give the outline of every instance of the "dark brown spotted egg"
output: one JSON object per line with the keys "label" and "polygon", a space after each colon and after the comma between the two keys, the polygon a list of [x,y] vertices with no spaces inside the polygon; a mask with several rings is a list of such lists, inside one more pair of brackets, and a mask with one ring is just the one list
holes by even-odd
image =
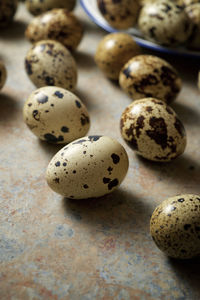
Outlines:
{"label": "dark brown spotted egg", "polygon": [[191,32],[191,28],[189,20],[183,6],[179,5],[172,0],[162,0],[145,4],[140,12],[138,20],[138,25],[140,30],[146,39],[164,45],[168,46],[172,46],[180,44],[185,42],[188,38]]}
{"label": "dark brown spotted egg", "polygon": [[187,43],[187,46],[190,48],[197,49],[195,50],[200,49],[200,3],[196,3],[189,6],[185,9],[190,20],[192,27],[192,31]]}
{"label": "dark brown spotted egg", "polygon": [[6,27],[13,19],[17,9],[18,4],[18,0],[1,0],[0,3],[0,27]]}
{"label": "dark brown spotted egg", "polygon": [[7,77],[7,73],[6,68],[3,62],[1,60],[0,63],[0,90],[2,89],[5,84]]}
{"label": "dark brown spotted egg", "polygon": [[56,41],[50,40],[44,40],[36,43],[32,47],[28,52],[25,59],[25,65],[26,71],[30,79],[35,85],[36,87],[51,86],[57,86],[62,87],[71,91],[74,91],[77,81],[77,69],[75,61],[70,52],[60,43]]}
{"label": "dark brown spotted egg", "polygon": [[95,60],[98,66],[108,78],[118,80],[120,71],[123,66],[128,60],[141,52],[140,48],[129,34],[119,32],[117,33],[112,33],[105,36],[100,42],[97,48],[95,56]]}
{"label": "dark brown spotted egg", "polygon": [[123,90],[134,100],[141,99],[147,97],[154,97],[163,100],[169,104],[174,100],[180,91],[182,82],[175,68],[170,65],[167,61],[156,56],[148,55],[140,55],[134,57],[127,62],[122,69],[120,73],[119,80],[120,85]]}
{"label": "dark brown spotted egg", "polygon": [[76,140],[60,150],[53,158],[49,164],[47,169],[46,176],[47,182],[51,189],[60,194],[68,198],[77,199],[82,199],[86,198],[99,197],[104,195],[110,193],[118,187],[123,180],[128,170],[128,157],[126,151],[120,143],[114,139],[106,136],[98,136],[87,136],[81,139]]}
{"label": "dark brown spotted egg", "polygon": [[37,0],[26,0],[26,6],[30,13],[34,15],[38,15],[54,8],[64,8],[68,10],[68,11],[72,11],[74,8],[76,4],[76,0]]}
{"label": "dark brown spotted egg", "polygon": [[186,139],[185,130],[180,120],[172,108],[165,104],[163,101],[152,98],[145,98],[147,99],[138,100],[133,102],[126,108],[121,117],[121,122],[120,127],[122,136],[129,146],[138,154],[149,160],[155,161],[166,162],[171,160],[182,154],[184,152],[186,145]]}
{"label": "dark brown spotted egg", "polygon": [[23,117],[25,122],[29,128],[36,136],[42,140],[49,142],[56,143],[69,143],[74,140],[83,136],[88,132],[90,124],[89,114],[85,106],[79,98],[71,92],[59,87],[55,87],[47,86],[48,87],[43,87],[33,92],[26,101],[24,105],[23,113]]}
{"label": "dark brown spotted egg", "polygon": [[111,26],[118,29],[126,29],[132,27],[136,24],[138,15],[139,13],[140,6],[138,0],[120,0],[116,1],[110,0],[97,0],[98,7],[102,15]]}
{"label": "dark brown spotted egg", "polygon": [[200,196],[189,194],[172,197],[162,202],[154,211],[151,218],[150,225],[150,231],[153,239],[158,248],[162,251],[167,255],[174,258],[183,259],[187,259],[195,257],[200,255]]}
{"label": "dark brown spotted egg", "polygon": [[83,28],[81,24],[75,15],[71,13],[66,9],[53,9],[34,18],[28,26],[25,33],[26,37],[33,43],[42,40],[48,39],[57,40],[69,49],[74,50],[79,44],[82,38],[83,34]]}

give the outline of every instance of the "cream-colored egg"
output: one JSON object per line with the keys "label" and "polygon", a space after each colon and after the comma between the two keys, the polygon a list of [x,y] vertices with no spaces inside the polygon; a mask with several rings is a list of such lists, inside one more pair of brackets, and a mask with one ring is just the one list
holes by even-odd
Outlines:
{"label": "cream-colored egg", "polygon": [[151,218],[150,225],[150,231],[154,241],[160,250],[161,250],[167,255],[171,257],[182,259],[188,259],[200,255],[200,196],[189,194],[185,194],[172,197],[162,202],[154,211]]}
{"label": "cream-colored egg", "polygon": [[51,86],[58,86],[69,90],[74,91],[77,81],[77,69],[75,61],[70,52],[60,43],[56,41],[50,40],[44,40],[36,43],[32,47],[28,52],[25,59],[25,65],[26,71],[30,79],[35,85],[36,87]]}
{"label": "cream-colored egg", "polygon": [[189,19],[184,9],[184,6],[177,5],[175,1],[169,0],[162,0],[145,4],[140,12],[138,20],[138,25],[140,30],[146,39],[167,46],[172,46],[180,44],[185,42],[188,38],[191,32],[191,28],[190,24]]}
{"label": "cream-colored egg", "polygon": [[76,2],[76,0],[37,0],[26,0],[26,6],[30,13],[34,15],[38,15],[46,11],[50,10],[54,8],[64,8],[68,10],[68,11],[72,11],[74,9]]}
{"label": "cream-colored egg", "polygon": [[71,92],[59,87],[55,87],[47,86],[48,87],[43,87],[33,92],[32,93],[27,100],[24,105],[23,114],[24,120],[27,125],[34,134],[39,138],[46,141],[54,143],[69,143],[76,139],[86,135],[89,129],[90,124],[89,115],[87,110],[85,106],[79,98]]}
{"label": "cream-colored egg", "polygon": [[106,136],[87,136],[71,143],[66,147],[62,148],[52,159],[47,168],[46,177],[48,185],[56,192],[68,198],[79,199],[98,197],[102,196],[111,192],[118,187],[126,175],[128,168],[128,157],[126,151],[120,143],[114,139]]}
{"label": "cream-colored egg", "polygon": [[200,51],[200,3],[196,3],[186,7],[186,9],[185,10],[189,18],[190,22],[192,26],[192,32],[188,40],[187,44],[188,48],[197,49],[195,50],[199,49]]}
{"label": "cream-colored egg", "polygon": [[165,104],[163,101],[152,98],[145,98],[147,99],[138,100],[133,102],[126,108],[121,117],[121,124],[120,124],[122,136],[129,146],[138,154],[149,160],[155,161],[166,162],[171,160],[182,154],[184,152],[186,145],[186,137],[185,130],[180,120],[172,108]]}
{"label": "cream-colored egg", "polygon": [[13,19],[17,9],[18,4],[18,0],[1,0],[0,3],[0,27],[6,27]]}
{"label": "cream-colored egg", "polygon": [[83,28],[81,24],[77,18],[74,14],[69,12],[65,9],[53,9],[34,18],[28,26],[25,33],[26,37],[33,43],[42,40],[48,39],[57,40],[69,49],[74,50],[79,44],[82,38],[83,34]]}
{"label": "cream-colored egg", "polygon": [[112,33],[105,36],[100,42],[97,48],[95,56],[95,60],[98,66],[108,78],[118,80],[120,71],[121,69],[128,60],[141,52],[140,48],[133,39],[131,35],[124,33],[119,32],[117,33]]}
{"label": "cream-colored egg", "polygon": [[125,0],[121,1],[105,0],[97,0],[98,7],[101,13],[108,23],[113,27],[119,29],[126,29],[132,27],[136,24],[138,15],[139,13],[140,5],[138,1],[139,0]]}
{"label": "cream-colored egg", "polygon": [[7,73],[6,68],[3,62],[1,60],[0,63],[0,90],[2,89],[5,84],[7,77]]}
{"label": "cream-colored egg", "polygon": [[147,97],[154,97],[162,100],[169,104],[171,102],[174,100],[180,91],[182,83],[178,73],[175,68],[166,61],[156,56],[150,55],[138,55],[129,60],[124,66],[120,72],[119,81],[121,88],[134,100],[141,99]]}

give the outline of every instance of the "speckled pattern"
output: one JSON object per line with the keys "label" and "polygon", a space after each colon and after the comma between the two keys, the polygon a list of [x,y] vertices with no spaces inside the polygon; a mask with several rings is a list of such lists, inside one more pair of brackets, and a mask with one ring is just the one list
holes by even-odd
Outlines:
{"label": "speckled pattern", "polygon": [[161,0],[158,2],[148,3],[141,9],[140,14],[138,20],[138,26],[145,38],[151,41],[162,44],[162,45],[171,46],[177,45],[186,41],[191,33],[191,28],[189,20],[183,6],[178,5],[172,0]]}
{"label": "speckled pattern", "polygon": [[74,140],[87,134],[90,126],[90,121],[88,112],[85,106],[82,102],[77,96],[70,92],[64,89],[57,87],[43,87],[33,92],[28,98],[24,105],[23,114],[25,122],[32,132],[38,137],[42,140],[53,143],[69,143]]}
{"label": "speckled pattern", "polygon": [[76,0],[64,0],[66,1],[60,0],[26,0],[26,6],[30,13],[31,13],[34,15],[38,15],[46,11],[50,10],[54,8],[65,8],[69,11],[71,11],[74,9],[76,2]]}
{"label": "speckled pattern", "polygon": [[5,27],[12,21],[17,9],[18,0],[1,0],[0,3],[0,27]]}
{"label": "speckled pattern", "polygon": [[120,73],[119,80],[120,85],[123,90],[134,100],[141,99],[147,97],[154,97],[163,100],[168,104],[172,102],[176,97],[180,91],[181,87],[181,80],[175,68],[166,61],[156,56],[148,55],[140,55],[131,59],[125,64]]}
{"label": "speckled pattern", "polygon": [[115,28],[120,29],[126,29],[135,25],[138,15],[140,7],[140,6],[137,0],[119,0],[115,1],[111,0],[97,0],[97,3],[100,11],[103,16],[110,25]]}
{"label": "speckled pattern", "polygon": [[200,49],[200,3],[196,3],[189,6],[185,9],[190,21],[192,25],[192,32],[187,43],[187,44],[189,48]]}
{"label": "speckled pattern", "polygon": [[77,81],[77,69],[75,61],[70,52],[60,43],[56,41],[50,40],[44,40],[38,42],[31,47],[27,54],[25,58],[25,66],[27,74],[36,87],[51,86],[56,86],[64,88],[69,90],[74,91]]}
{"label": "speckled pattern", "polygon": [[188,194],[184,195],[179,195],[175,197],[172,197],[162,202],[155,210],[151,218],[150,225],[150,229],[153,239],[158,247],[159,248],[168,255],[175,258],[185,259],[191,258],[195,256],[200,256],[200,217],[199,219],[200,211],[200,196]]}
{"label": "speckled pattern", "polygon": [[109,137],[103,136],[88,136],[70,143],[67,147],[62,148],[53,158],[48,166],[46,176],[49,186],[56,192],[68,198],[77,199],[82,199],[86,198],[99,197],[112,192],[118,187],[124,178],[128,170],[128,157],[126,152],[122,145],[121,145],[115,140]]}
{"label": "speckled pattern", "polygon": [[172,160],[184,152],[186,145],[186,137],[185,130],[180,120],[172,108],[168,106],[163,102],[154,98],[145,98],[147,99],[138,100],[129,105],[122,114],[120,125],[122,135],[125,140],[132,149],[145,158],[150,160],[164,162]]}
{"label": "speckled pattern", "polygon": [[120,71],[126,62],[133,57],[137,55],[141,52],[140,48],[133,39],[133,37],[125,33],[112,33],[105,36],[100,42],[97,48],[95,56],[95,60],[98,66],[108,78],[118,80]]}
{"label": "speckled pattern", "polygon": [[7,77],[7,73],[6,68],[3,62],[1,60],[0,63],[0,89],[2,89],[5,84]]}
{"label": "speckled pattern", "polygon": [[69,13],[67,9],[53,9],[53,10],[46,12],[39,16],[34,18],[27,28],[25,34],[28,39],[33,43],[42,40],[49,39],[56,40],[60,42],[70,50],[74,50],[79,44],[82,38],[83,34],[83,28],[77,17],[73,13]]}
{"label": "speckled pattern", "polygon": [[199,69],[198,61],[163,54],[162,57],[171,63],[178,69],[183,80],[183,87],[177,99],[172,106],[181,118],[187,131],[188,145],[183,155],[166,164],[148,161],[135,154],[122,139],[119,128],[119,119],[126,106],[132,101],[116,84],[106,78],[96,65],[93,58],[98,44],[106,33],[91,22],[78,4],[75,13],[84,25],[85,35],[75,56],[78,65],[79,79],[75,93],[87,107],[91,118],[91,126],[88,135],[104,135],[113,137],[125,147],[129,157],[129,170],[121,185],[113,192],[98,199],[80,200],[69,200],[53,192],[48,186],[45,179],[45,173],[50,160],[62,146],[49,144],[41,141],[31,132],[23,122],[22,113],[24,103],[35,87],[27,76],[24,67],[24,58],[31,45],[24,37],[24,30],[32,18],[21,2],[15,18],[15,23],[0,33],[0,55],[6,66],[8,73],[7,81],[0,94],[0,136],[1,146],[0,157],[1,161],[0,168],[0,300],[7,300],[108,300],[161,300],[200,300],[200,260],[181,261],[169,259],[157,248],[151,237],[149,230],[150,218],[154,210],[163,200],[175,195],[192,193],[200,196],[200,143],[199,139],[200,117],[200,92],[197,88],[197,77]]}

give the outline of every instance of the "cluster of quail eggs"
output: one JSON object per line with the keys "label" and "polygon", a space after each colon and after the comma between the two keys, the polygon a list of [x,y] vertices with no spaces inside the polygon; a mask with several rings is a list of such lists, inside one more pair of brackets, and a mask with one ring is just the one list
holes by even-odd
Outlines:
{"label": "cluster of quail eggs", "polygon": [[184,0],[124,0],[120,1],[104,0],[97,0],[97,4],[100,12],[105,19],[113,28],[121,30],[128,29],[134,26],[138,28],[145,39],[165,46],[170,46],[172,47],[184,44],[187,47],[196,50],[200,49],[200,1]]}
{"label": "cluster of quail eggs", "polygon": [[[97,197],[110,193],[119,186],[125,177],[129,166],[129,160],[125,148],[117,141],[111,137],[95,135],[87,135],[90,125],[90,118],[87,108],[75,93],[77,80],[77,69],[73,54],[83,37],[83,28],[77,17],[71,12],[77,1],[45,0],[26,0],[26,5],[29,11],[35,16],[27,28],[25,36],[33,45],[28,52],[25,59],[25,67],[27,74],[37,89],[32,92],[24,104],[23,113],[24,120],[30,130],[41,140],[56,144],[65,145],[51,160],[46,170],[46,180],[51,189],[67,198],[78,199]],[[108,78],[119,81],[121,87],[134,101],[123,111],[120,122],[120,128],[123,139],[136,153],[152,161],[166,162],[176,158],[184,152],[186,145],[186,135],[184,127],[179,117],[169,105],[177,96],[181,88],[181,80],[176,70],[166,61],[156,56],[150,55],[142,55],[139,47],[130,35],[123,33],[113,33],[105,36],[99,44],[95,56],[95,60],[98,66]],[[190,26],[185,12],[180,4],[181,0],[176,3],[160,0],[159,4],[149,0],[139,2],[127,0],[121,1],[97,0],[100,10],[110,24],[114,27],[122,29],[135,25],[139,14],[139,25],[141,30],[146,37],[165,44],[175,44],[184,41],[189,36]],[[156,208],[152,215],[150,223],[150,232],[155,243],[163,252],[172,257],[185,259],[200,255],[200,198],[196,195],[182,195],[167,199]],[[0,1],[0,24],[5,27],[13,18],[17,8],[17,1]],[[200,5],[185,0],[185,5],[189,5],[187,14],[196,22],[199,17],[192,5]],[[0,90],[6,81],[6,70],[4,64],[0,61]],[[172,23],[172,27],[168,28],[168,34],[163,35],[165,27]],[[193,43],[198,46],[198,40],[193,32]],[[149,22],[150,18],[154,23]]]}

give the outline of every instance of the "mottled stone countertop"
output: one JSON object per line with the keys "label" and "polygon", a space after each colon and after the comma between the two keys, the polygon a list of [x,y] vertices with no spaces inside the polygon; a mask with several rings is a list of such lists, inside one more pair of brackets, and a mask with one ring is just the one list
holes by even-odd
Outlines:
{"label": "mottled stone countertop", "polygon": [[23,36],[25,28],[31,17],[21,3],[17,14],[15,23],[10,27],[0,32],[0,56],[6,64],[8,71],[8,80],[0,95],[0,138],[1,144],[0,157],[0,296],[0,300],[43,299],[101,300],[160,299],[200,299],[200,260],[180,261],[167,258],[154,244],[149,233],[149,221],[154,208],[165,198],[182,193],[200,194],[200,96],[197,86],[197,73],[200,62],[184,58],[162,55],[178,69],[183,80],[183,88],[177,100],[172,106],[179,115],[186,127],[188,142],[185,154],[171,163],[161,164],[146,161],[135,155],[124,143],[119,133],[119,121],[121,113],[131,101],[120,89],[117,85],[105,78],[95,65],[93,57],[97,44],[105,32],[90,21],[79,6],[75,11],[82,21],[85,28],[85,35],[75,55],[79,71],[77,94],[87,106],[91,116],[91,124],[90,134],[98,134],[109,135],[119,140],[126,148],[130,161],[129,172],[123,184],[114,193],[100,199],[75,201],[65,199],[50,190],[44,178],[45,171],[49,161],[59,148],[39,141],[28,129],[22,119],[22,110],[24,101],[35,88],[27,77],[24,68],[24,57],[30,46]]}

